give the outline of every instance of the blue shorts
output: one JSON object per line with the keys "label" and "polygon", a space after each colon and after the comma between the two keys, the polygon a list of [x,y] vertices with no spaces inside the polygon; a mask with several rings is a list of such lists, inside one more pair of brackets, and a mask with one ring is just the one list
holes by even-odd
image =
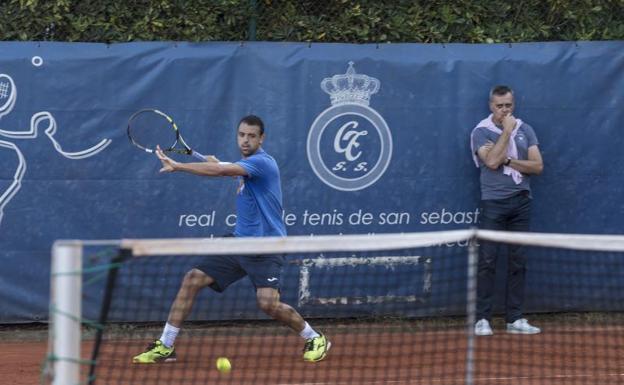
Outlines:
{"label": "blue shorts", "polygon": [[256,289],[266,287],[270,287],[279,290],[281,281],[281,272],[284,261],[283,255],[248,255],[244,256],[215,256],[207,257],[204,263],[195,267],[215,280],[215,282],[209,286],[217,292],[223,292],[228,286],[244,277],[248,275],[253,284]]}

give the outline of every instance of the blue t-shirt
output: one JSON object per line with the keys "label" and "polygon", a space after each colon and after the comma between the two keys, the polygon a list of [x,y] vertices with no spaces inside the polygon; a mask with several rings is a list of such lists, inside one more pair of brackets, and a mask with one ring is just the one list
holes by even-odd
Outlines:
{"label": "blue t-shirt", "polygon": [[[498,169],[494,170],[488,168],[479,157],[481,196],[482,200],[504,199],[524,190],[531,192],[529,175],[523,174],[522,182],[516,185],[512,177],[504,174],[502,164]],[[523,122],[519,128],[515,137],[515,141],[518,152],[518,159],[523,160],[528,159],[528,148],[534,145],[538,145],[538,141],[535,132],[531,126]],[[473,147],[476,151],[489,141],[496,143],[500,135],[484,127],[478,127],[475,131],[473,137]]]}
{"label": "blue t-shirt", "polygon": [[285,236],[286,231],[282,216],[282,195],[280,175],[276,160],[260,148],[252,155],[235,163],[246,169],[248,176],[238,178],[241,183],[237,193],[236,207],[237,211],[237,218],[234,235],[238,237]]}

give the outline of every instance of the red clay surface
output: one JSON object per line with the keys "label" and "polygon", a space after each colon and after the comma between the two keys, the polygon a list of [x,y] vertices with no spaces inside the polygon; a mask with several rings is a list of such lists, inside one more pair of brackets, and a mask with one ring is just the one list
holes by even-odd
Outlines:
{"label": "red clay surface", "polygon": [[41,364],[43,361],[47,347],[47,342],[31,341],[16,342],[12,341],[9,342],[3,341],[0,345],[1,352],[0,357],[0,376],[2,384],[21,385],[31,385],[40,383]]}
{"label": "red clay surface", "polygon": [[[137,365],[131,363],[131,357],[144,349],[148,341],[128,340],[112,340],[105,343],[102,348],[96,384],[142,384],[285,385],[339,385],[372,384],[412,385],[439,384],[457,385],[465,383],[466,353],[466,334],[462,331],[424,331],[402,332],[377,330],[375,334],[364,334],[362,329],[355,328],[352,332],[324,329],[334,345],[326,359],[317,363],[306,363],[301,360],[302,341],[297,336],[284,334],[227,336],[194,334],[182,335],[177,342],[178,362],[158,365]],[[474,385],[498,385],[502,384],[529,385],[624,384],[624,329],[613,327],[609,329],[570,329],[566,331],[545,329],[543,334],[531,336],[508,335],[497,330],[496,336],[476,338]],[[0,375],[3,384],[23,385],[40,383],[40,365],[45,355],[46,341],[25,341],[21,342],[3,342]],[[219,373],[214,366],[218,356],[227,356],[231,361],[234,369],[228,374]],[[90,343],[85,343],[84,349],[89,355]]]}

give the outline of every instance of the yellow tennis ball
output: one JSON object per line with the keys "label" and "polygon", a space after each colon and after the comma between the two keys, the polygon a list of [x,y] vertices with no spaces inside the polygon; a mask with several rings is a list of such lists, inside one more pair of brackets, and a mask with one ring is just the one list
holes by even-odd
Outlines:
{"label": "yellow tennis ball", "polygon": [[219,371],[223,373],[227,373],[231,371],[232,367],[230,362],[228,358],[224,357],[219,357],[216,362],[216,366]]}

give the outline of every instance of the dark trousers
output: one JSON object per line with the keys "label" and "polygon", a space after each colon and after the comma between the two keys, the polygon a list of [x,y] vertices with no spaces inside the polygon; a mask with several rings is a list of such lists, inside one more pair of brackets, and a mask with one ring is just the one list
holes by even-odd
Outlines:
{"label": "dark trousers", "polygon": [[[531,203],[528,192],[521,192],[511,197],[498,200],[482,200],[480,205],[479,228],[488,230],[529,231]],[[508,244],[508,251],[505,302],[505,308],[506,322],[510,323],[522,318],[526,267],[526,258],[523,246]],[[481,241],[479,251],[477,291],[477,320],[482,319],[491,320],[495,283],[497,259],[500,243]]]}

